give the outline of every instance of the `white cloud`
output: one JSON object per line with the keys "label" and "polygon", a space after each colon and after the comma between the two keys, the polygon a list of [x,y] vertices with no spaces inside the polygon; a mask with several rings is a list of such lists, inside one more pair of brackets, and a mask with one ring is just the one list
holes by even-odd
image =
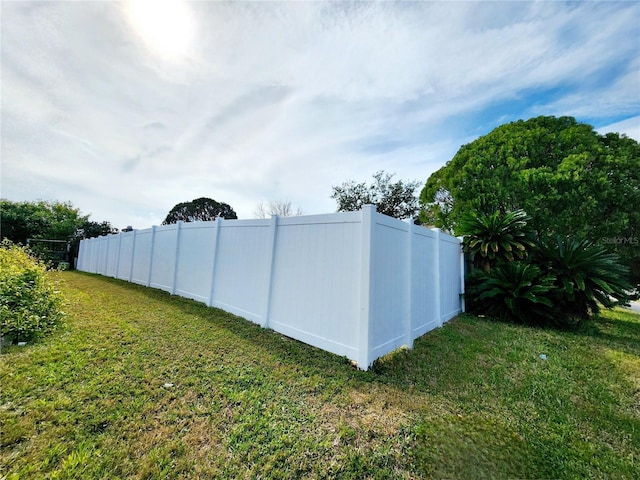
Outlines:
{"label": "white cloud", "polygon": [[640,142],[640,115],[628,119],[611,124],[603,126],[597,129],[598,132],[603,135],[610,132],[623,134],[639,142]]}
{"label": "white cloud", "polygon": [[161,222],[173,204],[206,195],[231,204],[242,218],[251,217],[257,202],[286,197],[310,214],[334,210],[330,187],[349,179],[366,180],[378,169],[397,172],[399,178],[424,180],[478,133],[486,133],[502,121],[540,114],[573,115],[600,125],[640,114],[638,46],[640,6],[632,3],[484,2],[366,2],[198,2],[182,4],[194,25],[188,43],[176,45],[175,55],[162,55],[128,22],[126,4],[83,2],[66,3],[15,2],[2,4],[2,196],[17,200],[42,198],[69,200],[96,219],[142,227]]}

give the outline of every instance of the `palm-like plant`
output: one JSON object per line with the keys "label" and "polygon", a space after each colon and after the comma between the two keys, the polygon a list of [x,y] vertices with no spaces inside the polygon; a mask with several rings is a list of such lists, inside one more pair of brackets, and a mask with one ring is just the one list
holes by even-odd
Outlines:
{"label": "palm-like plant", "polygon": [[554,280],[553,276],[546,274],[537,266],[521,262],[505,262],[496,266],[489,272],[477,270],[468,277],[466,297],[469,311],[490,316],[505,321],[529,324],[546,324],[553,316],[552,303],[549,296],[554,287]]}
{"label": "palm-like plant", "polygon": [[534,246],[531,232],[527,229],[527,222],[531,219],[523,210],[519,209],[514,211],[505,213],[498,211],[489,214],[483,213],[465,215],[460,222],[458,228],[458,233],[465,236],[463,243],[463,248],[471,257],[476,268],[481,268],[484,272],[489,272],[493,266],[502,261],[512,261],[525,258],[527,254],[527,248]]}
{"label": "palm-like plant", "polygon": [[537,262],[543,269],[555,277],[554,303],[562,313],[579,321],[588,317],[590,313],[598,313],[601,305],[606,308],[610,308],[621,302],[628,300],[628,292],[632,291],[632,287],[628,282],[628,269],[619,263],[618,257],[601,246],[592,244],[584,240],[565,239],[558,237],[554,243],[540,246]]}

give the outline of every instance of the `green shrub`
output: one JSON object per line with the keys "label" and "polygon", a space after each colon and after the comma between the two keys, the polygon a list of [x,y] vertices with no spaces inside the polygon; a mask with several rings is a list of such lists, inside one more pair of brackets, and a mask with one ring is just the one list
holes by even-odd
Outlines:
{"label": "green shrub", "polygon": [[587,241],[558,237],[554,243],[540,245],[535,260],[542,270],[555,276],[554,288],[551,298],[558,313],[567,319],[566,321],[577,324],[600,311],[600,305],[610,308],[627,300],[632,287],[627,280],[629,273],[628,268],[621,264],[618,256],[609,252],[602,246],[594,245]]}
{"label": "green shrub", "polygon": [[473,271],[468,277],[465,298],[468,311],[472,313],[483,314],[503,321],[533,325],[543,325],[548,323],[554,316],[550,295],[554,287],[554,278],[546,274],[538,267],[524,262],[503,262],[495,266],[488,272],[478,269]]}
{"label": "green shrub", "polygon": [[632,286],[627,282],[628,270],[620,264],[617,256],[608,252],[604,248],[582,240],[557,238],[555,242],[539,245],[532,256],[522,261],[503,261],[487,272],[476,268],[467,278],[466,294],[467,310],[472,313],[481,314],[509,322],[569,328],[573,328],[600,311],[600,307],[610,308],[627,300],[627,295]]}
{"label": "green shrub", "polygon": [[495,265],[505,261],[512,261],[526,258],[528,248],[535,246],[526,223],[531,219],[522,209],[504,213],[498,211],[488,214],[475,212],[466,214],[462,219],[458,228],[458,233],[464,235],[463,248],[473,261],[476,268],[480,268],[487,272]]}
{"label": "green shrub", "polygon": [[62,294],[57,291],[46,270],[46,266],[25,248],[14,244],[8,241],[3,241],[0,247],[0,335],[6,341],[17,342],[30,340],[48,333],[61,323],[64,316]]}

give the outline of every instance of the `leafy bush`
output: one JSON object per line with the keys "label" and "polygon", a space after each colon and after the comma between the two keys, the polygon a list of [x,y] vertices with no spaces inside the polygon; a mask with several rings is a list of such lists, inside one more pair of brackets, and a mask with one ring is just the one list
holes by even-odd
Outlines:
{"label": "leafy bush", "polygon": [[584,320],[599,312],[601,306],[608,308],[627,301],[633,288],[628,281],[630,270],[621,264],[618,256],[609,252],[603,246],[595,245],[583,239],[557,237],[555,242],[534,241],[526,224],[530,219],[522,209],[507,213],[495,212],[489,215],[481,212],[466,213],[459,226],[459,232],[464,234],[463,249],[472,259],[476,268],[466,279],[466,289],[467,307],[469,311],[513,322],[564,327],[576,327]]}
{"label": "leafy bush", "polygon": [[473,313],[484,314],[504,321],[537,325],[545,325],[553,315],[553,305],[550,299],[550,295],[554,287],[554,277],[546,274],[537,266],[522,262],[504,262],[497,265],[488,272],[481,270],[474,270],[467,279],[467,290],[465,295],[468,311]]}
{"label": "leafy bush", "polygon": [[629,273],[628,268],[620,264],[617,256],[609,252],[602,246],[594,245],[587,241],[558,237],[554,243],[540,245],[535,260],[542,270],[552,274],[555,278],[552,300],[559,313],[576,324],[594,314],[598,313],[601,305],[610,308],[627,300],[627,293],[633,289],[627,280]]}
{"label": "leafy bush", "polygon": [[15,245],[8,241],[3,241],[0,250],[0,336],[14,343],[30,340],[45,334],[57,327],[62,321],[64,314],[62,310],[63,298],[60,292],[56,291],[43,263],[32,255],[26,248]]}
{"label": "leafy bush", "polygon": [[600,311],[600,307],[610,308],[627,300],[627,294],[632,286],[627,282],[628,270],[620,264],[617,256],[608,252],[604,248],[582,240],[558,238],[554,243],[539,245],[531,257],[523,261],[503,261],[487,272],[479,269],[474,270],[467,278],[466,297],[468,311],[515,323],[572,328]]}
{"label": "leafy bush", "polygon": [[488,214],[474,212],[463,217],[457,232],[465,236],[463,246],[465,250],[471,257],[476,268],[481,268],[487,273],[495,264],[505,261],[512,261],[525,258],[527,254],[527,248],[534,246],[527,223],[530,218],[523,210],[514,210],[516,211],[503,213],[499,211]]}

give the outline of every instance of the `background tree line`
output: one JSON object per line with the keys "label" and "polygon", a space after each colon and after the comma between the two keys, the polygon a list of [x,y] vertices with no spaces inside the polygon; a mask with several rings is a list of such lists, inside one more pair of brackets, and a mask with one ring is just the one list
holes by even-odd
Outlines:
{"label": "background tree line", "polygon": [[44,260],[53,262],[64,261],[72,262],[77,255],[80,239],[87,238],[118,232],[118,229],[114,227],[107,221],[98,222],[89,220],[89,215],[84,215],[69,202],[29,201],[14,202],[1,198],[0,203],[1,222],[0,227],[0,237],[15,244],[27,245],[29,239],[38,240],[54,240],[69,243],[69,252],[63,245],[64,251],[54,252],[47,243],[33,242],[29,247]]}

